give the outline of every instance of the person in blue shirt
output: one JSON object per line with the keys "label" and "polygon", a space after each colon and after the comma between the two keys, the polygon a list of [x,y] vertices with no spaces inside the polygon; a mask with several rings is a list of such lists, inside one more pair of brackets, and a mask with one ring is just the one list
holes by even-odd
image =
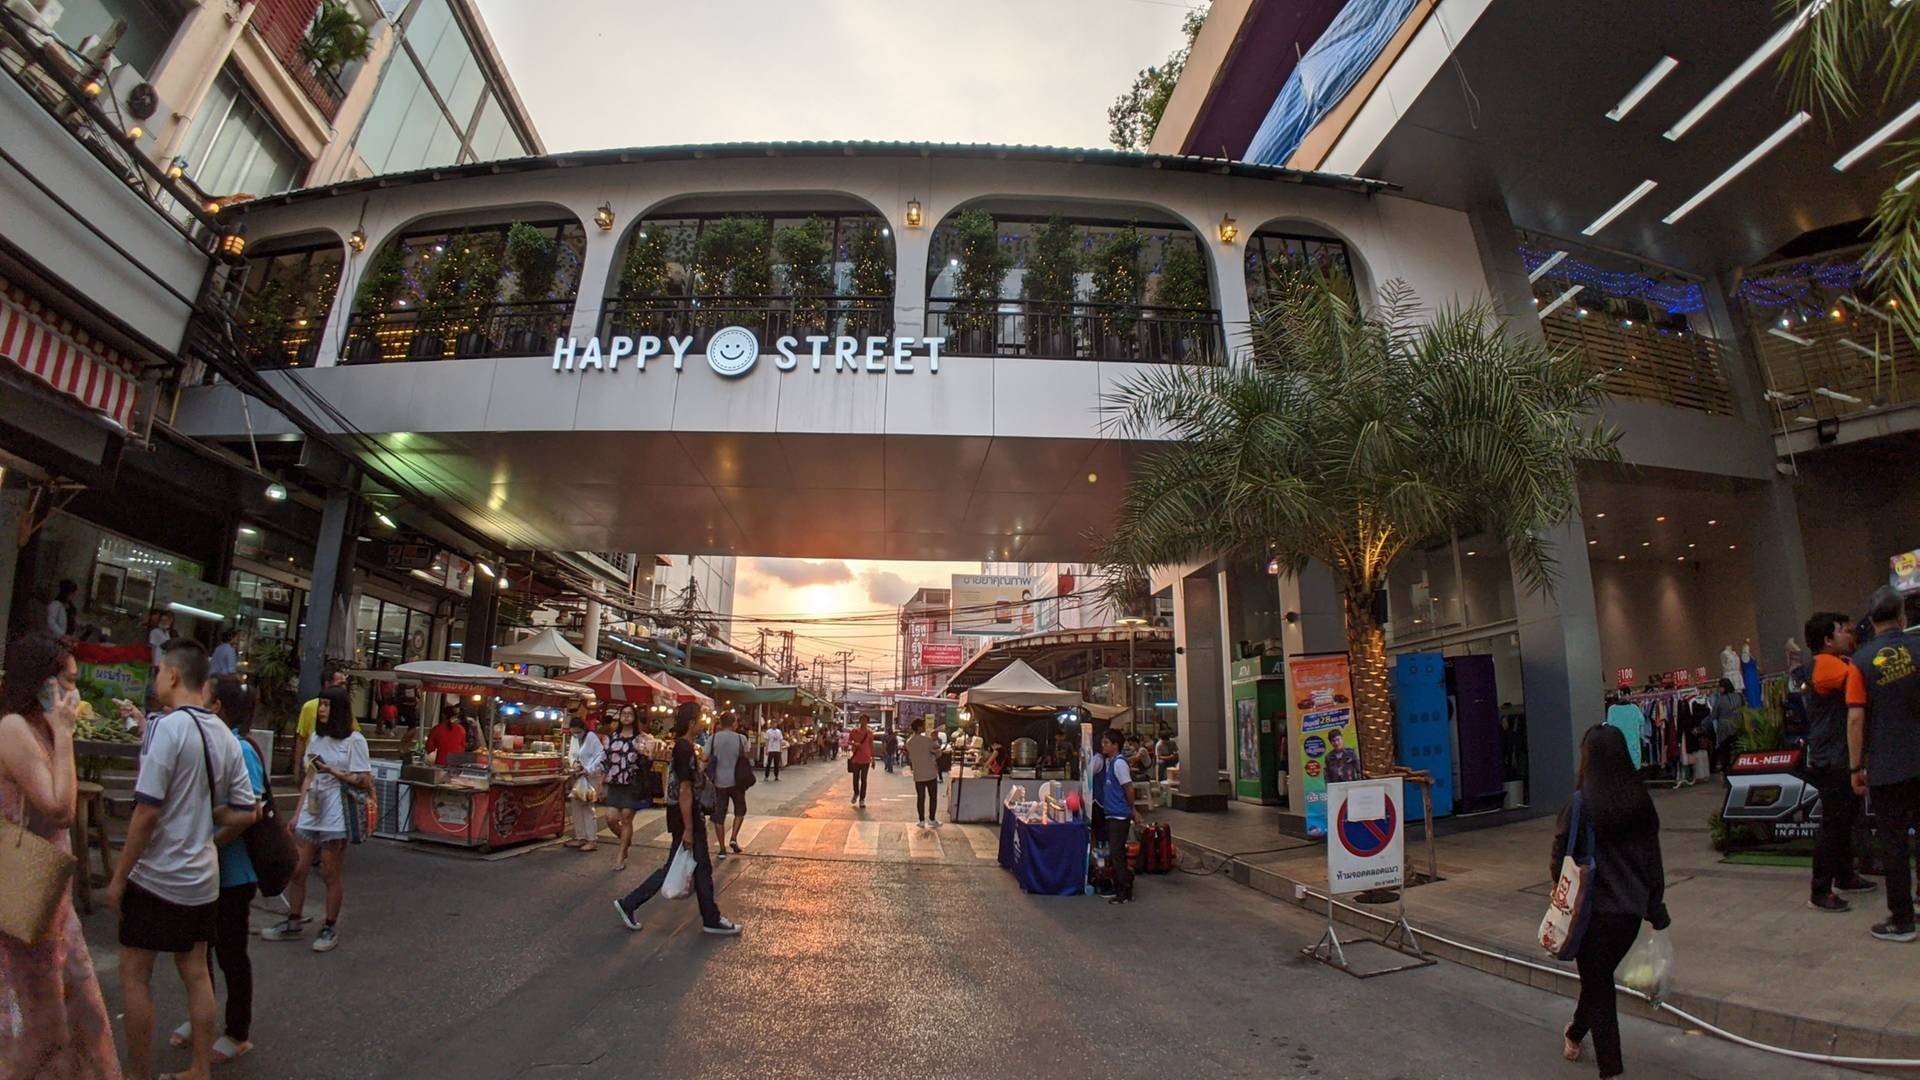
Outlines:
{"label": "person in blue shirt", "polygon": [[1122,735],[1110,728],[1102,734],[1101,751],[1092,761],[1094,797],[1102,813],[1110,860],[1115,872],[1113,896],[1108,899],[1111,904],[1129,904],[1133,898],[1133,871],[1126,854],[1133,813],[1132,777],[1122,750]]}
{"label": "person in blue shirt", "polygon": [[[215,936],[208,953],[210,974],[216,962],[225,981],[227,998],[224,1030],[213,1046],[212,1059],[217,1065],[230,1062],[254,1049],[249,1037],[252,1014],[252,973],[248,950],[248,915],[258,879],[241,836],[252,820],[221,829],[212,837],[218,854],[220,888],[217,908]],[[209,681],[212,689],[209,709],[234,731],[258,807],[267,787],[266,771],[258,753],[245,734],[254,717],[256,698],[237,676],[225,675]],[[169,1040],[176,1048],[190,1045],[190,1021],[176,1029]]]}

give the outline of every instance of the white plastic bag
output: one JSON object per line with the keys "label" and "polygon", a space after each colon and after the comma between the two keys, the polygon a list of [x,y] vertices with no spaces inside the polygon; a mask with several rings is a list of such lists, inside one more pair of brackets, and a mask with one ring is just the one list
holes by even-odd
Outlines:
{"label": "white plastic bag", "polygon": [[676,854],[669,867],[661,888],[661,893],[669,899],[683,899],[691,893],[696,860],[688,848],[682,847]]}
{"label": "white plastic bag", "polygon": [[1657,1002],[1665,999],[1671,987],[1673,956],[1670,940],[1666,932],[1649,929],[1640,936],[1622,962],[1619,975],[1619,983],[1644,995]]}

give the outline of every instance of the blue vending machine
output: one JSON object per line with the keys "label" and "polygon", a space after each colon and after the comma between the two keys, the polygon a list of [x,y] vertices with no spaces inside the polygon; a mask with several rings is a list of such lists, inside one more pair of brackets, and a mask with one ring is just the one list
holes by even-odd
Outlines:
{"label": "blue vending machine", "polygon": [[[1409,768],[1427,771],[1432,776],[1433,811],[1436,818],[1453,814],[1453,740],[1446,681],[1446,663],[1441,653],[1406,653],[1395,656],[1392,670],[1398,763]],[[1410,782],[1405,785],[1404,800],[1407,821],[1420,820],[1425,814],[1419,786]]]}

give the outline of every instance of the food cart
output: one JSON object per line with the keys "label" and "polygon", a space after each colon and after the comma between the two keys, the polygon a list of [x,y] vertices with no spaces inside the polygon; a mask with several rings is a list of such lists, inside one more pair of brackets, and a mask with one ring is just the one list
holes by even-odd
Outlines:
{"label": "food cart", "polygon": [[567,787],[565,745],[568,710],[593,702],[593,692],[584,686],[453,662],[428,661],[401,665],[390,671],[364,673],[367,678],[415,681],[424,692],[459,696],[492,714],[479,717],[483,744],[473,753],[450,754],[446,763],[410,765],[402,769],[399,784],[410,795],[406,837],[489,851],[497,846],[559,836],[565,830]]}

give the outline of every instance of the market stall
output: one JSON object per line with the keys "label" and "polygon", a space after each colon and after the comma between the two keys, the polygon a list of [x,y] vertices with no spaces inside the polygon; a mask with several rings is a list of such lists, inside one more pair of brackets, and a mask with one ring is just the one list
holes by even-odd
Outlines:
{"label": "market stall", "polygon": [[548,627],[525,639],[492,651],[491,662],[496,665],[537,665],[551,672],[565,672],[592,667],[600,662],[572,644],[556,628]]}
{"label": "market stall", "polygon": [[[1090,834],[1088,822],[1077,813],[1070,811],[1056,798],[1049,798],[1033,785],[1009,785],[1009,801],[1001,807],[1000,824],[999,865],[1013,874],[1024,892],[1043,895],[1081,895],[1086,892]],[[1040,797],[1029,800],[1023,797],[1029,793]]]}
{"label": "market stall", "polygon": [[1011,762],[1004,776],[966,775],[964,768],[950,780],[947,801],[950,821],[993,823],[1002,821],[1002,805],[1012,785],[1025,782],[1031,791],[1038,780],[1067,778],[1073,773],[1081,738],[1077,718],[1063,725],[1062,713],[1076,717],[1083,704],[1080,694],[1053,686],[1024,662],[1015,661],[990,680],[961,694],[960,702],[989,749],[995,746],[1005,746]]}
{"label": "market stall", "polygon": [[405,836],[489,851],[494,847],[562,834],[566,819],[565,724],[569,709],[593,702],[593,690],[572,683],[500,672],[480,665],[430,661],[402,665],[390,671],[364,673],[367,678],[416,681],[424,692],[464,696],[468,706],[492,712],[481,716],[482,745],[472,753],[449,754],[447,763],[408,766],[402,770],[398,784],[410,805],[398,814],[409,826]]}

